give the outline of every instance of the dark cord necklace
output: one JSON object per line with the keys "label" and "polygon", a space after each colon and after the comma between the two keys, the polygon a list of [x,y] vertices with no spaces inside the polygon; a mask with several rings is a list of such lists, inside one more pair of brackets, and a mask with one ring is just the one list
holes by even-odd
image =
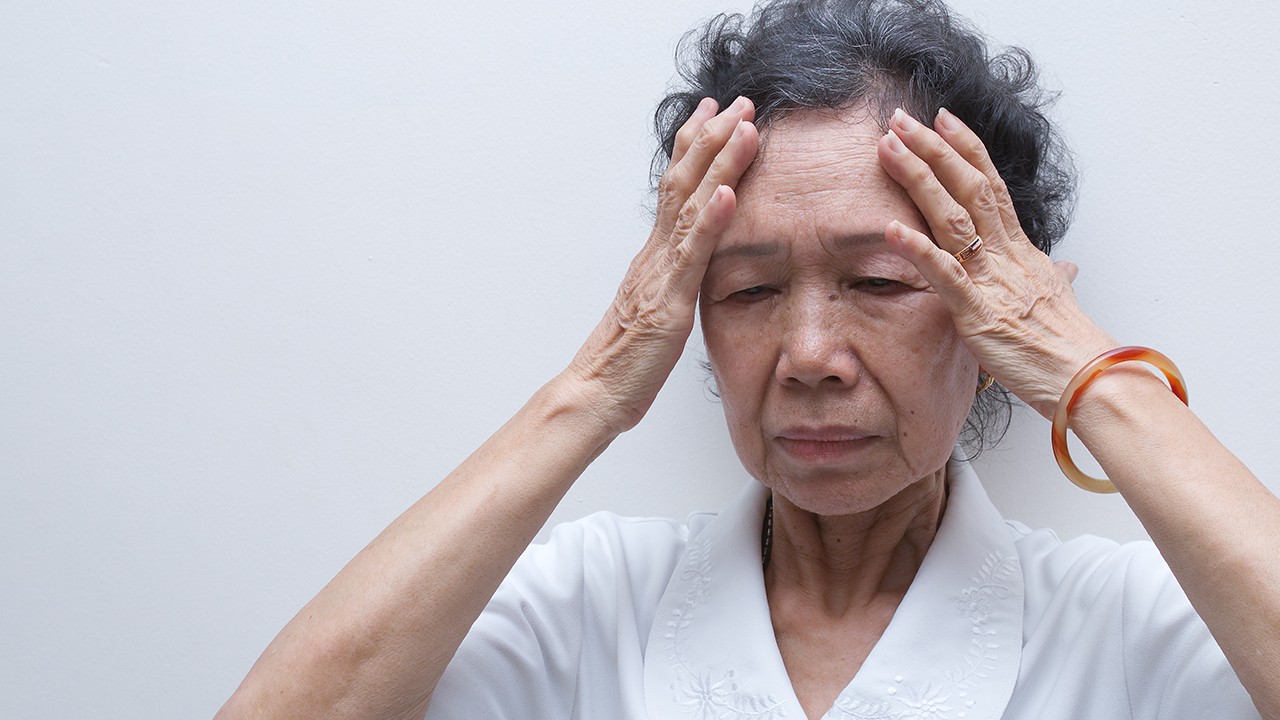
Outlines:
{"label": "dark cord necklace", "polygon": [[764,516],[761,544],[762,552],[762,565],[767,567],[770,559],[773,521],[773,512],[772,514],[773,503],[771,495],[767,501]]}

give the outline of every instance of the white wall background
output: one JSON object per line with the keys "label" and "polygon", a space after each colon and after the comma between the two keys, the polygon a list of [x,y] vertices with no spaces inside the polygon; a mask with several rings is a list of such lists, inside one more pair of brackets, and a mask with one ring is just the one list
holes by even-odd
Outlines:
{"label": "white wall background", "polygon": [[[716,10],[745,8],[745,0],[477,3],[167,2],[6,2],[0,19],[0,718],[166,718],[211,716],[279,628],[370,538],[446,473],[564,364],[599,317],[644,235],[650,113],[672,74],[671,52],[680,32]],[[1097,319],[1123,341],[1160,347],[1183,367],[1197,412],[1274,489],[1280,489],[1280,461],[1275,450],[1277,326],[1278,91],[1280,5],[1264,0],[1107,1],[957,0],[956,5],[1000,41],[1030,46],[1063,96],[1057,113],[1078,153],[1084,180],[1077,224],[1060,254],[1082,265],[1078,292]],[[720,505],[744,479],[697,368],[696,340],[644,424],[620,440],[582,478],[553,520],[571,519],[597,509],[676,516]],[[1077,492],[1053,466],[1046,423],[1024,411],[1002,447],[978,464],[998,506],[1028,523],[1134,539],[1143,533],[1120,499]]]}

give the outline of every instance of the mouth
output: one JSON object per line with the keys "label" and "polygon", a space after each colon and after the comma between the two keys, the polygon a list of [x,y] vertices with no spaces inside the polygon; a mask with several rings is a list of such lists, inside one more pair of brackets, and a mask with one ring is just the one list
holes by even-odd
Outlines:
{"label": "mouth", "polygon": [[829,426],[825,427],[803,427],[789,428],[775,435],[776,442],[786,454],[797,460],[807,463],[830,463],[849,459],[866,449],[876,436],[852,427]]}

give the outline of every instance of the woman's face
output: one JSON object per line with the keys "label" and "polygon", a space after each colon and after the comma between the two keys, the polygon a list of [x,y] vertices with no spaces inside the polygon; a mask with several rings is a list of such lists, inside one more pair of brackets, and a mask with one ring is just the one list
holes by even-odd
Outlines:
{"label": "woman's face", "polygon": [[708,353],[736,451],[750,474],[801,508],[824,515],[850,514],[875,507],[916,481],[944,467],[973,400],[978,366],[960,339],[943,304],[910,263],[893,254],[884,243],[885,227],[894,218],[927,233],[923,218],[902,189],[879,167],[875,147],[882,133],[873,122],[829,113],[804,113],[783,120],[769,129],[761,154],[737,189],[738,209],[711,262],[702,287],[701,318]]}

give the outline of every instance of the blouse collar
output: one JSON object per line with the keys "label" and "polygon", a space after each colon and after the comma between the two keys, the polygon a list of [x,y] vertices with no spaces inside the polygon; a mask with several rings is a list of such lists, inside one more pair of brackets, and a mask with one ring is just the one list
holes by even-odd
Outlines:
{"label": "blouse collar", "polygon": [[[1022,570],[1010,535],[968,463],[953,460],[948,466],[949,496],[942,522],[916,576],[884,634],[826,716],[827,720],[994,720],[1001,717],[1012,692],[1020,661],[1023,609]],[[759,547],[767,489],[753,479],[721,514],[691,538],[658,607],[645,656],[645,694],[649,717],[730,720],[766,720],[803,715],[778,650],[765,594]]]}

